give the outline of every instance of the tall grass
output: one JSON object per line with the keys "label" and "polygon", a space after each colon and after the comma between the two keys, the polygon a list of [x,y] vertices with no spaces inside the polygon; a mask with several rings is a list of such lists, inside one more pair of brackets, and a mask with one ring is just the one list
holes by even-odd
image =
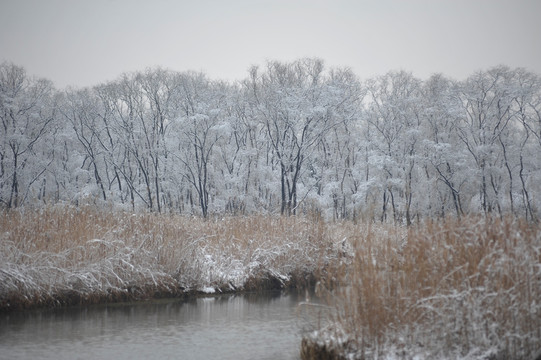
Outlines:
{"label": "tall grass", "polygon": [[302,351],[304,359],[326,358],[371,359],[531,359],[541,348],[541,228],[516,219],[469,218],[465,220],[429,221],[422,225],[408,229],[391,226],[376,227],[364,224],[358,227],[354,239],[355,259],[350,267],[344,268],[337,275],[343,284],[338,288],[328,290],[328,295],[335,308],[330,326],[312,333],[303,340]]}
{"label": "tall grass", "polygon": [[0,217],[0,311],[21,308],[137,299],[161,296],[177,296],[192,292],[214,292],[288,286],[313,280],[319,269],[336,262],[339,253],[327,225],[315,220],[266,216],[238,217],[204,220],[197,218],[168,215],[134,214],[89,208],[54,207],[48,209],[4,212]]}

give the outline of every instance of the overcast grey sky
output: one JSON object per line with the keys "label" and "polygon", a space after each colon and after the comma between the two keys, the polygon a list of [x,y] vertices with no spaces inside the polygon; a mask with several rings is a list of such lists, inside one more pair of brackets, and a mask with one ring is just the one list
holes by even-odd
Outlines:
{"label": "overcast grey sky", "polygon": [[147,0],[0,0],[0,61],[9,61],[26,68],[27,73],[51,79],[60,89],[68,85],[87,86],[117,78],[122,72],[143,70],[147,67],[159,66],[179,71],[190,70],[203,71],[214,79],[233,80],[244,78],[252,64],[264,64],[266,60],[288,61],[304,57],[319,57],[329,66],[348,66],[363,79],[392,70],[404,69],[422,78],[440,72],[457,79],[463,79],[475,71],[501,64],[529,69],[541,74],[541,0],[305,0],[201,0],[187,1]]}

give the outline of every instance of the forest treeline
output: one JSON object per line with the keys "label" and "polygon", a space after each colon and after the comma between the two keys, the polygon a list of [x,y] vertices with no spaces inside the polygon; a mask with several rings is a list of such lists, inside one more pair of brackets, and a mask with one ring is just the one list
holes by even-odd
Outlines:
{"label": "forest treeline", "polygon": [[245,80],[233,83],[208,78],[204,73],[171,71],[159,68],[121,75],[115,80],[89,88],[57,90],[49,80],[28,76],[24,68],[8,62],[0,63],[0,208],[37,207],[56,203],[108,205],[126,209],[201,215],[270,213],[293,214],[313,212],[328,218],[359,218],[408,223],[420,218],[486,213],[511,214],[537,221],[541,207],[541,76],[523,69],[500,66],[477,72],[461,82],[437,73],[424,81],[403,70],[361,81],[350,69],[326,68],[321,59],[302,59],[292,62],[271,61],[248,70]]}

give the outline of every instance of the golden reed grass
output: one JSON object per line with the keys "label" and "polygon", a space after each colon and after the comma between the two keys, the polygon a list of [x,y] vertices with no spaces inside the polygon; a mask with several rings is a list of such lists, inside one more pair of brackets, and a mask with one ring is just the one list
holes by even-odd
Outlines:
{"label": "golden reed grass", "polygon": [[379,226],[364,224],[357,226],[352,244],[355,249],[355,259],[351,267],[343,268],[337,276],[342,280],[339,288],[328,287],[328,297],[335,307],[330,326],[305,337],[302,346],[303,359],[330,358],[407,359],[416,357],[420,359],[532,359],[541,349],[541,227],[513,218],[472,218],[462,220],[428,221],[420,225],[408,228],[386,225]]}
{"label": "golden reed grass", "polygon": [[138,299],[161,296],[181,296],[185,293],[241,290],[309,284],[320,269],[333,263],[338,253],[335,249],[332,234],[323,222],[304,218],[269,216],[229,217],[204,220],[199,218],[173,215],[137,214],[92,208],[52,207],[46,209],[3,212],[0,217],[0,310],[7,311],[20,308]]}

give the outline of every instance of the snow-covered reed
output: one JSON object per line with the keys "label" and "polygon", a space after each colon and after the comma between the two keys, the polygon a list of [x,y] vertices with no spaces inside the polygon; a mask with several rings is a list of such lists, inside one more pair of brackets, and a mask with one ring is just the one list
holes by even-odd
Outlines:
{"label": "snow-covered reed", "polygon": [[18,308],[140,299],[161,296],[180,296],[198,291],[206,293],[308,284],[323,269],[334,263],[340,253],[326,224],[318,220],[295,217],[290,218],[267,216],[233,217],[205,220],[198,218],[171,215],[135,214],[88,208],[57,207],[34,211],[26,210],[5,212],[0,215],[0,311]]}
{"label": "snow-covered reed", "polygon": [[350,239],[355,250],[355,259],[350,267],[342,269],[336,276],[341,278],[341,285],[334,289],[327,287],[327,293],[335,308],[329,326],[309,334],[303,340],[302,349],[303,359],[510,359],[532,359],[541,349],[541,229],[539,225],[530,224],[516,219],[472,218],[464,220],[430,221],[416,227],[404,228],[392,226],[358,225],[355,238]]}

